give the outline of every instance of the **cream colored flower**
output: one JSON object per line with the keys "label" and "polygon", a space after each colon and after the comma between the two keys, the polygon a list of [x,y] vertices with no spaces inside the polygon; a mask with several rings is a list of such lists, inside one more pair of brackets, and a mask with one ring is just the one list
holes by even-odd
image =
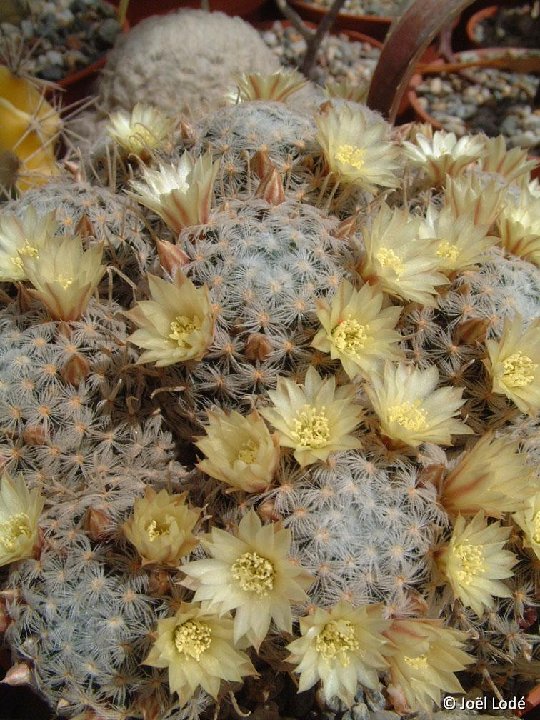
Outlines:
{"label": "cream colored flower", "polygon": [[535,197],[528,188],[523,188],[517,198],[513,198],[509,192],[497,220],[497,227],[503,247],[509,252],[522,258],[540,267],[540,197]]}
{"label": "cream colored flower", "polygon": [[0,483],[0,567],[12,562],[30,557],[38,540],[38,523],[44,504],[44,499],[36,488],[29,492],[21,474],[12,479],[8,474],[3,473]]}
{"label": "cream colored flower", "polygon": [[283,102],[290,96],[306,85],[308,81],[301,73],[295,70],[288,70],[282,69],[271,74],[253,73],[249,74],[245,73],[240,76],[237,80],[237,91],[231,94],[233,100],[241,102],[259,100]]}
{"label": "cream colored flower", "polygon": [[270,486],[279,458],[279,444],[277,435],[271,435],[264,422],[255,410],[247,418],[234,410],[229,413],[219,410],[208,412],[209,424],[206,428],[206,435],[198,438],[196,444],[198,448],[204,452],[208,458],[198,463],[198,467],[212,477],[222,481],[235,488],[250,492],[261,492]]}
{"label": "cream colored flower", "polygon": [[305,692],[321,679],[323,695],[328,703],[335,696],[348,705],[352,705],[359,684],[375,690],[379,687],[378,673],[386,668],[387,664],[381,653],[382,646],[387,642],[381,633],[388,627],[389,623],[383,619],[380,605],[355,607],[345,602],[341,602],[329,610],[317,608],[314,613],[300,619],[300,629],[302,637],[290,643],[287,648],[291,653],[288,661],[297,665],[296,672],[300,673],[298,692]]}
{"label": "cream colored flower", "polygon": [[531,548],[540,560],[540,491],[537,491],[532,497],[528,498],[525,508],[521,511],[514,514],[513,518],[523,531],[525,537],[524,541],[526,546]]}
{"label": "cream colored flower", "polygon": [[406,209],[393,209],[383,204],[371,224],[362,229],[365,253],[360,265],[360,272],[363,278],[371,284],[377,283],[383,291],[391,295],[433,307],[436,303],[437,286],[448,282],[447,278],[437,270],[440,260],[436,253],[437,245],[432,239],[420,239],[420,219],[411,217]]}
{"label": "cream colored flower", "polygon": [[202,359],[213,340],[214,320],[207,286],[198,288],[185,276],[179,270],[171,283],[151,274],[147,275],[152,300],[138,302],[133,309],[124,314],[140,328],[127,338],[137,346],[146,350],[136,362],[140,363],[155,362],[158,368],[181,362]]}
{"label": "cream colored flower", "polygon": [[395,328],[400,316],[401,308],[392,306],[383,308],[385,297],[377,288],[366,284],[358,291],[347,281],[342,281],[331,303],[324,301],[318,301],[317,316],[323,327],[315,336],[312,346],[324,352],[330,353],[332,358],[340,360],[346,373],[351,379],[360,374],[366,376],[373,372],[381,360],[388,359],[398,360],[404,355],[397,344],[401,339],[401,335]]}
{"label": "cream colored flower", "polygon": [[186,502],[186,493],[170,495],[164,488],[158,494],[151,488],[147,487],[143,498],[134,501],[134,514],[122,526],[127,538],[136,548],[143,560],[142,565],[155,564],[177,566],[179,560],[193,549],[200,541],[191,533],[200,515],[200,508],[191,509]]}
{"label": "cream colored flower", "polygon": [[324,460],[333,452],[361,447],[360,441],[350,434],[362,419],[362,409],[351,400],[354,396],[354,388],[349,385],[342,386],[336,389],[336,381],[334,377],[323,380],[314,368],[310,367],[306,374],[304,385],[299,385],[292,380],[279,377],[276,390],[268,393],[274,407],[260,408],[260,414],[277,429],[281,446],[294,448],[294,457],[301,466],[309,465],[319,460]]}
{"label": "cream colored flower", "polygon": [[26,256],[38,256],[40,246],[49,238],[53,238],[57,230],[57,225],[54,212],[39,216],[33,207],[29,207],[23,217],[19,218],[14,215],[4,214],[0,217],[0,281],[18,281],[26,279],[22,258]]}
{"label": "cream colored flower", "polygon": [[327,82],[324,87],[325,95],[331,99],[341,99],[350,101],[361,104],[366,104],[369,91],[369,81],[362,79],[355,79],[355,85],[348,78],[340,82],[332,81]]}
{"label": "cream colored flower", "polygon": [[530,415],[535,415],[540,409],[540,319],[535,320],[526,329],[521,316],[517,315],[510,319],[506,319],[500,340],[487,340],[486,345],[489,357],[484,362],[493,380],[493,392],[506,395],[521,411]]}
{"label": "cream colored flower", "polygon": [[233,622],[229,615],[218,617],[192,603],[183,603],[174,616],[158,621],[156,633],[157,637],[151,650],[143,664],[159,668],[168,668],[170,691],[178,693],[181,706],[185,705],[194,694],[199,686],[216,700],[222,680],[238,682],[244,677],[257,674],[248,657],[245,653],[235,649],[233,642]]}
{"label": "cream colored flower", "polygon": [[397,159],[399,152],[396,146],[390,140],[390,127],[380,116],[360,106],[354,111],[345,105],[338,108],[332,107],[326,112],[317,116],[316,121],[318,128],[317,140],[322,148],[330,172],[334,173],[340,182],[354,185],[374,194],[379,186],[394,188],[400,184],[397,175],[399,166]]}
{"label": "cream colored flower", "polygon": [[214,527],[201,541],[213,559],[199,560],[184,565],[180,569],[190,578],[183,583],[195,591],[195,601],[202,601],[207,609],[221,614],[234,609],[234,643],[245,637],[258,649],[267,633],[272,619],[280,631],[292,632],[292,623],[290,602],[303,602],[307,600],[306,591],[313,579],[305,570],[288,559],[292,533],[275,523],[262,526],[256,513],[251,509],[239,523],[237,536]]}
{"label": "cream colored flower", "polygon": [[433,366],[425,370],[419,370],[401,363],[397,365],[386,362],[383,377],[373,376],[365,389],[380,420],[382,434],[395,441],[417,448],[423,442],[445,445],[452,445],[452,434],[472,434],[473,430],[454,417],[465,401],[461,397],[463,390],[459,388],[447,387],[437,388],[439,377],[438,368]]}
{"label": "cream colored flower", "polygon": [[178,233],[185,227],[207,223],[209,218],[215,179],[219,168],[219,161],[213,162],[209,152],[194,161],[186,151],[181,157],[177,166],[171,165],[160,165],[156,171],[143,167],[143,180],[130,182],[136,193],[130,193],[138,202],[152,210],[162,218],[171,230]]}
{"label": "cream colored flower", "polygon": [[152,151],[164,147],[171,135],[174,125],[174,121],[166,116],[156,107],[138,102],[130,113],[120,110],[110,114],[107,129],[112,138],[128,153],[144,158],[148,157]]}
{"label": "cream colored flower", "polygon": [[517,561],[515,554],[502,549],[510,534],[510,527],[501,527],[499,521],[488,525],[481,511],[467,525],[464,516],[458,517],[449,543],[440,550],[437,559],[437,565],[449,583],[455,596],[467,607],[471,607],[478,616],[482,616],[485,609],[490,609],[494,606],[493,597],[512,597],[511,589],[500,581],[513,575],[511,568]]}
{"label": "cream colored flower", "polygon": [[508,183],[524,176],[529,176],[530,172],[535,166],[537,161],[534,159],[528,159],[528,151],[518,147],[507,150],[505,137],[502,134],[496,137],[484,138],[484,151],[481,156],[479,165],[481,170],[488,173],[495,173],[502,176]]}
{"label": "cream colored flower", "polygon": [[445,479],[441,491],[439,500],[447,512],[470,515],[482,510],[489,516],[500,517],[507,512],[513,512],[523,508],[529,496],[534,493],[535,483],[532,469],[526,462],[526,454],[520,451],[519,443],[505,438],[496,438],[489,432],[479,440],[474,447],[463,454],[457,464]]}
{"label": "cream colored flower", "polygon": [[441,130],[435,132],[432,138],[427,137],[421,133],[416,133],[415,144],[407,141],[403,142],[404,149],[412,163],[422,168],[427,177],[427,181],[433,185],[443,185],[447,175],[454,177],[460,173],[469,165],[480,158],[484,151],[484,139],[480,136],[465,136],[458,139],[454,133]]}
{"label": "cream colored flower", "polygon": [[444,198],[445,206],[450,207],[455,217],[466,216],[471,217],[475,225],[491,227],[498,215],[502,206],[505,187],[497,179],[491,178],[487,179],[475,173],[467,173],[454,178],[447,175]]}
{"label": "cream colored flower", "polygon": [[82,240],[77,236],[54,237],[48,236],[40,246],[37,253],[30,252],[20,255],[23,265],[23,270],[35,289],[30,292],[46,306],[51,317],[56,320],[70,321],[79,319],[83,314],[106,269],[101,263],[103,251],[102,243],[83,251]]}
{"label": "cream colored flower", "polygon": [[427,211],[425,220],[422,224],[420,232],[420,238],[435,239],[435,253],[439,260],[438,269],[445,273],[449,273],[464,270],[478,264],[485,260],[487,251],[497,242],[497,237],[487,235],[489,227],[487,225],[481,226],[475,223],[474,216],[463,214],[456,216],[450,207],[446,206],[441,211],[437,211],[434,206],[430,205]]}
{"label": "cream colored flower", "polygon": [[461,649],[467,637],[465,633],[452,628],[444,627],[441,620],[421,619],[393,620],[390,628],[384,634],[390,641],[389,645],[384,646],[383,653],[390,665],[391,685],[389,692],[398,711],[404,714],[420,710],[432,711],[433,705],[440,706],[442,692],[451,693],[463,693],[464,691],[454,673],[465,669],[475,659]]}

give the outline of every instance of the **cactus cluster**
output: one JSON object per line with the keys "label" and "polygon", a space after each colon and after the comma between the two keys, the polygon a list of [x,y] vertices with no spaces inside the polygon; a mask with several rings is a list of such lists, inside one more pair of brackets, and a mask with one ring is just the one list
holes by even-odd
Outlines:
{"label": "cactus cluster", "polygon": [[276,99],[291,80],[255,75],[241,79],[239,101],[222,111],[164,122],[160,109],[138,108],[109,122],[116,149],[92,175],[68,162],[48,184],[3,203],[0,221],[0,565],[0,626],[14,663],[6,679],[24,676],[62,717],[115,720],[204,720],[253,712],[255,717],[361,717],[432,712],[448,693],[524,694],[535,682],[540,500],[539,456],[540,364],[539,188],[525,154],[479,136],[461,138],[413,126],[404,138],[361,104],[328,101],[312,113]]}

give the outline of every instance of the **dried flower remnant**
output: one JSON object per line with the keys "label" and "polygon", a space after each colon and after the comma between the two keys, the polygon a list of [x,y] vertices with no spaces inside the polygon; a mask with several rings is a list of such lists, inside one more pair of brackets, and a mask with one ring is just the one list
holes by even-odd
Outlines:
{"label": "dried flower remnant", "polygon": [[207,223],[209,218],[214,184],[219,166],[219,161],[213,162],[211,153],[206,153],[194,161],[186,151],[180,158],[178,165],[160,165],[157,170],[143,168],[143,180],[133,180],[131,184],[135,192],[130,193],[132,197],[161,217],[172,231],[178,233],[185,227]]}
{"label": "dried flower remnant", "polygon": [[163,148],[170,138],[174,125],[174,121],[163,114],[158,108],[138,102],[129,114],[122,109],[111,113],[107,127],[108,132],[118,145],[125,151],[142,159],[147,159],[153,151]]}
{"label": "dried flower remnant", "polygon": [[517,315],[511,319],[505,320],[502,335],[498,341],[491,339],[486,341],[488,356],[484,361],[493,382],[492,388],[494,393],[506,395],[521,411],[530,415],[535,415],[540,409],[540,320],[535,320],[526,328],[521,316]]}
{"label": "dried flower remnant", "polygon": [[437,564],[452,588],[454,594],[466,607],[471,607],[478,616],[482,616],[485,609],[493,608],[494,604],[493,597],[511,597],[512,593],[509,587],[501,581],[512,576],[512,567],[517,561],[516,555],[502,548],[510,536],[510,528],[500,526],[499,522],[488,524],[480,511],[468,524],[463,516],[458,517],[449,543],[438,552]]}
{"label": "dried flower remnant", "polygon": [[172,283],[150,274],[147,275],[152,300],[138,302],[133,309],[124,314],[140,328],[128,337],[131,342],[145,350],[137,363],[155,362],[157,367],[162,367],[180,362],[202,359],[212,342],[214,330],[214,319],[208,290],[206,286],[198,288],[178,270]]}
{"label": "dried flower remnant", "polygon": [[335,696],[351,706],[359,684],[375,690],[379,687],[378,673],[386,668],[387,664],[381,652],[382,646],[387,642],[382,634],[389,624],[383,619],[380,605],[354,607],[343,600],[329,610],[317,608],[314,613],[300,619],[301,638],[294,640],[287,647],[291,654],[287,661],[296,665],[295,671],[300,674],[298,692],[305,692],[321,679],[323,695],[328,703]]}
{"label": "dried flower remnant", "polygon": [[350,449],[359,448],[362,444],[351,433],[361,420],[363,410],[350,399],[354,397],[353,386],[347,385],[336,388],[336,378],[322,379],[314,368],[310,367],[307,371],[304,384],[299,385],[293,381],[282,377],[278,378],[277,389],[268,393],[274,407],[265,407],[260,409],[260,414],[278,430],[280,446],[294,448],[294,457],[301,466],[309,465],[320,460],[324,460],[333,452]]}
{"label": "dried flower remnant", "polygon": [[169,683],[170,691],[178,694],[182,706],[186,705],[199,686],[216,700],[222,680],[239,682],[243,677],[257,674],[246,654],[236,649],[233,643],[233,621],[227,613],[219,617],[193,603],[183,603],[174,616],[158,621],[156,633],[158,637],[143,664],[159,668],[168,668]]}
{"label": "dried flower remnant", "polygon": [[397,163],[398,149],[390,140],[390,126],[379,116],[365,108],[359,107],[353,111],[348,107],[344,106],[339,108],[330,107],[327,112],[321,114],[316,117],[318,129],[317,139],[322,149],[330,172],[334,174],[339,182],[356,186],[370,193],[375,193],[379,187],[396,188],[399,184],[396,174],[400,165]]}
{"label": "dried flower remnant", "polygon": [[208,609],[221,613],[235,609],[234,628],[234,643],[244,637],[258,649],[273,619],[278,629],[292,632],[292,622],[290,602],[304,602],[308,599],[305,591],[312,581],[312,577],[301,567],[291,562],[288,558],[292,534],[277,523],[263,525],[255,512],[251,509],[239,523],[237,536],[214,527],[201,541],[213,559],[192,561],[180,568],[189,578],[183,583],[196,590],[194,600],[203,602]]}
{"label": "dried flower remnant", "polygon": [[383,647],[383,653],[390,666],[391,684],[389,691],[397,711],[405,714],[412,711],[424,710],[431,711],[434,705],[440,706],[442,692],[451,693],[464,693],[463,688],[454,674],[464,669],[475,660],[462,649],[468,635],[463,632],[444,626],[441,620],[421,619],[393,620],[390,627],[384,634],[391,643]]}
{"label": "dried flower remnant", "polygon": [[151,488],[147,488],[144,497],[136,500],[134,504],[134,513],[122,526],[127,538],[136,548],[143,560],[142,565],[155,564],[177,566],[180,559],[189,553],[200,541],[191,533],[200,516],[200,508],[191,509],[186,501],[186,493],[170,495],[164,488],[158,494]]}
{"label": "dried flower remnant", "polygon": [[424,370],[419,370],[401,363],[397,365],[386,363],[383,376],[373,376],[366,387],[366,391],[380,420],[382,434],[394,441],[417,448],[423,441],[444,445],[452,445],[452,435],[472,434],[473,430],[460,420],[453,418],[465,401],[461,397],[463,389],[448,387],[437,388],[439,377],[438,369],[434,366]]}
{"label": "dried flower remnant", "polygon": [[52,319],[68,321],[78,320],[84,313],[92,295],[96,289],[105,271],[105,266],[101,264],[103,252],[103,244],[97,244],[84,251],[81,239],[77,236],[53,237],[48,235],[41,244],[37,253],[31,252],[20,254],[24,272],[34,287],[30,292],[45,305]]}
{"label": "dried flower remnant", "polygon": [[28,256],[36,257],[39,253],[39,249],[44,242],[55,235],[57,228],[54,212],[43,215],[38,215],[35,209],[31,207],[26,210],[24,216],[19,217],[5,213],[0,218],[0,281],[18,281],[27,279],[23,263],[23,257]]}
{"label": "dried flower remnant", "polygon": [[441,130],[434,133],[432,139],[418,132],[415,137],[415,144],[404,140],[403,145],[406,154],[411,162],[422,170],[426,176],[426,181],[438,187],[444,183],[447,175],[454,177],[462,173],[465,168],[480,158],[484,151],[484,139],[480,136],[465,136],[458,139],[454,133],[450,133]]}
{"label": "dried flower remnant", "polygon": [[474,447],[463,454],[457,464],[443,481],[439,501],[448,513],[471,515],[483,510],[486,515],[500,518],[505,513],[523,509],[528,497],[534,493],[535,484],[532,467],[526,464],[526,454],[520,450],[519,443],[503,437],[497,438],[489,432],[478,441]]}
{"label": "dried flower remnant", "polygon": [[207,458],[198,463],[198,467],[209,475],[226,483],[230,486],[248,492],[261,492],[270,486],[279,458],[279,444],[276,434],[272,435],[262,419],[255,410],[246,418],[236,411],[226,413],[220,410],[208,412],[209,421],[205,436],[199,437],[196,443],[197,447],[204,452]]}
{"label": "dried flower remnant", "polygon": [[525,546],[531,548],[539,560],[540,558],[540,492],[537,491],[533,496],[528,499],[526,506],[523,510],[514,514],[513,518],[523,532],[524,536],[524,542]]}
{"label": "dried flower remnant", "polygon": [[393,296],[431,306],[436,304],[437,286],[448,283],[447,278],[437,270],[440,264],[439,258],[436,253],[437,245],[432,239],[420,239],[420,219],[411,217],[407,209],[392,209],[384,203],[369,226],[363,227],[362,232],[365,251],[360,263],[360,273],[366,282],[379,285],[380,289]]}
{"label": "dried flower remnant", "polygon": [[401,339],[400,333],[395,330],[401,311],[399,307],[383,307],[386,297],[376,288],[366,284],[358,291],[347,281],[343,280],[331,302],[323,301],[318,302],[317,316],[322,326],[312,342],[313,347],[324,352],[329,352],[333,359],[339,359],[346,373],[351,379],[360,374],[366,376],[373,372],[382,360],[399,360],[403,354],[397,344]]}
{"label": "dried flower remnant", "polygon": [[31,556],[38,539],[38,523],[44,504],[44,499],[37,489],[29,491],[21,474],[12,478],[5,472],[0,481],[0,567]]}

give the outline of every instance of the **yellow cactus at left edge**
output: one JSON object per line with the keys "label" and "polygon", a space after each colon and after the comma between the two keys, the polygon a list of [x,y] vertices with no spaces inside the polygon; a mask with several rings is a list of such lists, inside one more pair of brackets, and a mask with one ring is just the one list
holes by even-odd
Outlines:
{"label": "yellow cactus at left edge", "polygon": [[21,191],[46,183],[50,176],[58,174],[58,169],[55,160],[55,143],[61,127],[61,120],[59,114],[45,99],[43,94],[31,79],[14,75],[7,66],[0,66],[0,151],[13,153],[19,162],[16,184],[17,189]]}

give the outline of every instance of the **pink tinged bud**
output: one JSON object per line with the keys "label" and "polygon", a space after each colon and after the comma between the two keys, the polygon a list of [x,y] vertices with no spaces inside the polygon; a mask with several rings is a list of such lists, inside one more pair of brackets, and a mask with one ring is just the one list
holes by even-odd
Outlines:
{"label": "pink tinged bud", "polygon": [[77,387],[87,378],[90,371],[90,365],[84,356],[76,352],[68,361],[62,370],[61,375],[64,381],[76,387]]}
{"label": "pink tinged bud", "polygon": [[114,529],[114,525],[109,515],[105,510],[92,507],[87,510],[84,522],[84,528],[90,538],[95,541],[103,540],[111,537]]}
{"label": "pink tinged bud", "polygon": [[270,204],[277,206],[285,201],[285,194],[282,180],[276,168],[272,168],[261,180],[256,192],[256,197],[264,199]]}
{"label": "pink tinged bud", "polygon": [[12,686],[16,686],[31,685],[32,683],[31,668],[25,663],[21,662],[16,664],[9,669],[1,683]]}
{"label": "pink tinged bud", "polygon": [[251,361],[257,360],[262,361],[268,357],[271,351],[271,346],[266,336],[260,333],[254,333],[249,336],[244,349],[244,354],[247,359]]}
{"label": "pink tinged bud", "polygon": [[161,240],[157,240],[156,243],[158,254],[161,266],[172,276],[174,276],[176,272],[188,263],[189,257],[180,247],[170,242]]}

